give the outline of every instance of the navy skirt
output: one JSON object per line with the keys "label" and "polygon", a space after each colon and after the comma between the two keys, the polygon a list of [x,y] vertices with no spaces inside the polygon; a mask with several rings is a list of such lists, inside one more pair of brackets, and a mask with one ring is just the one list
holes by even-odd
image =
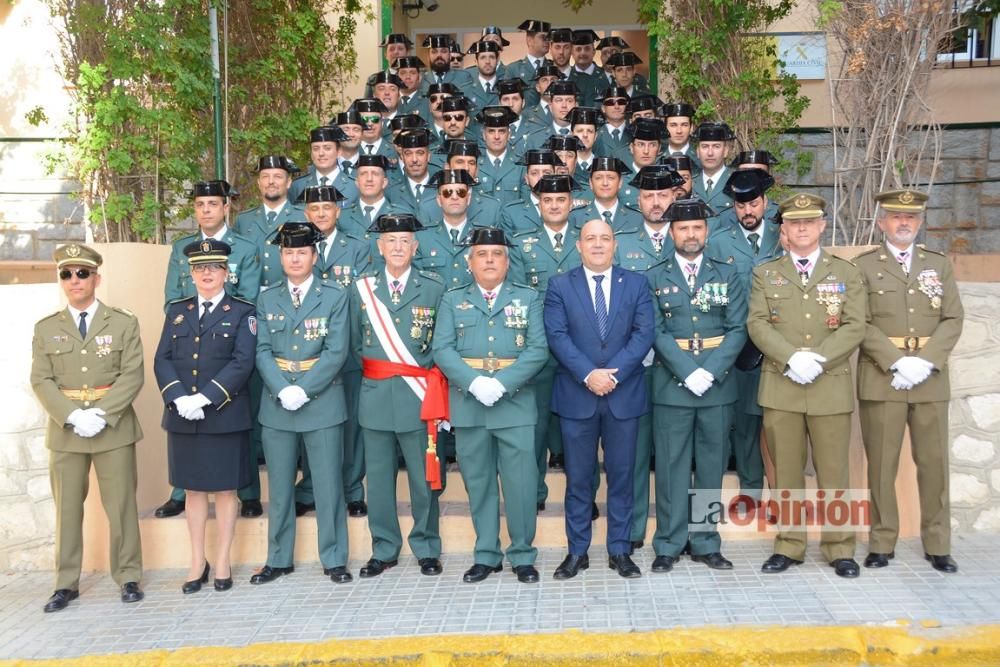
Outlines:
{"label": "navy skirt", "polygon": [[169,479],[172,486],[188,490],[207,492],[234,490],[247,486],[251,482],[250,431],[241,431],[236,433],[213,434],[189,434],[168,432],[168,457]]}

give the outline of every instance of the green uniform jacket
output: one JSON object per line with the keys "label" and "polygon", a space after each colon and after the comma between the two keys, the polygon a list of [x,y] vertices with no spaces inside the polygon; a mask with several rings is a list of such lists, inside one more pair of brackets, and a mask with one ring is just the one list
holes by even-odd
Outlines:
{"label": "green uniform jacket", "polygon": [[[476,283],[446,292],[441,301],[433,338],[433,358],[449,381],[450,423],[457,427],[482,427],[496,429],[518,426],[533,426],[537,421],[537,410],[532,380],[545,365],[549,355],[544,329],[542,298],[536,290],[505,280],[496,299],[492,313],[487,308],[485,300]],[[507,392],[489,409],[467,391],[473,380],[480,375],[493,376],[502,383]],[[515,363],[494,373],[470,367],[462,357],[480,359],[492,357],[502,359],[517,358]]]}
{"label": "green uniform jacket", "polygon": [[[860,344],[865,332],[865,290],[861,273],[852,263],[821,251],[808,285],[803,286],[790,256],[785,256],[754,268],[747,332],[764,355],[758,399],[761,407],[812,415],[848,414],[855,408],[850,357]],[[823,364],[824,372],[812,384],[801,386],[784,375],[789,358],[798,350],[810,350],[828,359]],[[840,298],[839,314],[832,319],[827,310],[833,307],[820,302],[824,293],[819,290],[844,288],[836,296]]]}
{"label": "green uniform jacket", "polygon": [[473,280],[466,259],[469,249],[464,243],[473,229],[473,224],[467,221],[460,237],[458,245],[453,244],[450,235],[443,221],[439,221],[436,225],[426,228],[417,234],[418,250],[412,264],[422,271],[438,274],[447,290],[469,284]]}
{"label": "green uniform jacket", "polygon": [[501,212],[501,218],[498,225],[510,236],[523,233],[541,233],[542,222],[538,209],[529,196],[525,195],[523,200],[515,200],[504,206]]}
{"label": "green uniform jacket", "polygon": [[[412,270],[398,304],[393,304],[384,271],[368,275],[375,279],[374,293],[376,298],[383,303],[392,315],[393,321],[388,323],[394,327],[419,366],[430,368],[433,363],[431,345],[438,308],[445,289],[439,276],[432,273]],[[374,380],[362,377],[358,420],[361,426],[366,429],[404,433],[423,428],[425,424],[420,418],[421,401],[402,377],[394,377],[387,380]],[[375,333],[378,323],[377,318],[365,308],[360,295],[364,286],[356,281],[350,290],[350,313],[352,349],[355,357],[385,360],[389,358]]]}
{"label": "green uniform jacket", "polygon": [[[618,201],[614,214],[611,218],[610,224],[615,232],[625,231],[631,229],[641,228],[643,224],[642,213]],[[604,219],[598,211],[595,201],[591,201],[584,206],[574,208],[570,216],[570,221],[575,227],[580,228],[589,221],[596,219]]]}
{"label": "green uniform jacket", "polygon": [[563,231],[564,235],[562,252],[556,252],[546,231],[540,227],[536,230],[515,235],[512,242],[516,247],[510,249],[510,275],[513,280],[529,285],[544,294],[548,281],[552,276],[565,273],[582,263],[576,245],[580,231],[571,224],[567,223]]}
{"label": "green uniform jacket", "polygon": [[[46,446],[53,451],[80,453],[98,453],[129,445],[141,439],[143,434],[132,404],[144,383],[142,346],[137,318],[130,312],[99,303],[85,339],[81,339],[77,325],[66,308],[40,320],[35,326],[32,345],[31,385],[38,399],[50,417],[46,435]],[[78,408],[99,408],[105,411],[106,427],[93,438],[78,437],[66,422],[67,417]],[[93,400],[72,400],[64,395],[61,390],[109,387],[104,398]]]}
{"label": "green uniform jacket", "polygon": [[640,221],[637,227],[624,230],[615,234],[616,246],[616,263],[629,270],[644,272],[668,259],[674,257],[675,248],[667,227],[664,227],[664,238],[659,252],[656,251],[651,238],[647,233],[640,214]]}
{"label": "green uniform jacket", "polygon": [[326,257],[319,256],[313,271],[314,275],[321,280],[337,282],[345,288],[349,287],[355,278],[369,270],[372,262],[371,247],[367,241],[360,240],[338,229],[332,245],[328,252]]}
{"label": "green uniform jacket", "polygon": [[[684,407],[704,407],[731,404],[738,399],[737,386],[730,373],[732,367],[746,340],[746,321],[749,297],[746,284],[735,267],[703,257],[693,295],[675,257],[648,271],[647,277],[654,292],[656,319],[656,337],[654,347],[657,354],[653,369],[653,403]],[[684,380],[701,366],[715,377],[715,381],[710,389],[699,398],[684,386]],[[717,337],[724,336],[722,343],[715,349],[689,350],[685,339]],[[676,339],[683,339],[686,344],[679,345]]]}
{"label": "green uniform jacket", "polygon": [[[342,204],[342,207],[350,206],[358,201],[359,193],[355,179],[340,169],[330,185],[332,185],[347,198]],[[307,169],[307,173],[293,180],[288,195],[288,200],[295,203],[307,187],[322,185],[314,166],[310,165]]]}
{"label": "green uniform jacket", "polygon": [[[230,245],[233,250],[228,259],[228,274],[225,286],[226,292],[232,296],[254,303],[258,295],[261,276],[261,266],[257,247],[253,241],[232,231],[227,231],[221,240]],[[201,232],[180,237],[173,242],[165,284],[165,305],[177,300],[197,296],[197,291],[193,283],[187,258],[183,251],[184,247],[191,243],[202,239]]]}
{"label": "green uniform jacket", "polygon": [[[908,402],[948,401],[951,397],[948,367],[948,358],[962,331],[964,313],[949,258],[920,245],[915,247],[908,278],[890,250],[884,245],[859,256],[854,262],[863,274],[868,294],[867,324],[858,364],[858,391],[860,400]],[[905,352],[888,340],[888,337],[929,336],[930,340],[914,354],[932,363],[936,366],[927,380],[908,391],[897,391],[890,386],[893,373],[889,369]]]}
{"label": "green uniform jacket", "polygon": [[[286,282],[262,293],[257,305],[258,331],[256,367],[264,383],[259,419],[263,426],[285,431],[306,432],[337,425],[347,420],[347,413],[344,388],[340,373],[348,356],[349,342],[348,311],[348,293],[339,284],[314,280],[299,309],[294,308]],[[292,384],[299,384],[311,400],[296,411],[285,410],[278,399],[278,392]],[[316,364],[306,371],[280,370],[275,358],[293,361],[317,359]]]}
{"label": "green uniform jacket", "polygon": [[[494,159],[487,152],[484,144],[481,149],[482,154],[478,160],[478,172],[479,188],[485,192],[489,192],[504,205],[521,201],[521,186],[524,182],[524,168],[516,163],[516,157],[510,149],[505,152],[499,168],[495,166]],[[496,225],[499,221],[490,221],[490,225]]]}
{"label": "green uniform jacket", "polygon": [[[286,222],[305,221],[306,219],[303,207],[286,202],[277,216],[273,225],[268,225],[263,207],[257,207],[241,213],[236,218],[235,231],[256,244],[259,262],[259,273],[258,282],[259,288],[266,288],[285,279],[280,262],[280,250],[266,241],[280,225]],[[256,302],[257,292],[251,298],[243,297],[252,302]]]}

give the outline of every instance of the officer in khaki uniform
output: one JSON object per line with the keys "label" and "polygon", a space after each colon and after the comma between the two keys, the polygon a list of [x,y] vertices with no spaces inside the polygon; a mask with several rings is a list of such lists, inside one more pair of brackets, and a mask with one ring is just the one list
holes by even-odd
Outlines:
{"label": "officer in khaki uniform", "polygon": [[109,524],[110,573],[120,586],[122,602],[137,602],[144,597],[138,583],[142,572],[140,537],[136,501],[137,478],[135,444],[143,435],[132,405],[143,384],[143,353],[137,318],[126,310],[109,307],[94,298],[101,279],[98,273],[103,257],[86,245],[70,244],[58,248],[54,254],[61,285],[68,299],[68,307],[44,318],[35,325],[32,347],[31,386],[49,417],[46,434],[50,479],[56,514],[56,590],[44,607],[45,612],[60,611],[77,597],[83,550],[83,514],[91,465],[95,468],[102,502]]}
{"label": "officer in khaki uniform", "polygon": [[549,358],[543,323],[542,297],[534,290],[510,279],[508,255],[510,245],[503,230],[496,228],[476,228],[469,240],[469,264],[474,282],[446,292],[439,307],[433,338],[434,360],[449,381],[450,421],[455,431],[458,458],[469,499],[476,536],[473,566],[462,576],[466,583],[476,583],[501,570],[504,555],[499,540],[500,503],[498,477],[503,488],[505,514],[511,542],[505,553],[521,583],[534,583],[540,579],[534,564],[538,550],[532,546],[536,528],[535,503],[538,481],[533,432],[538,417],[533,380]]}
{"label": "officer in khaki uniform", "polygon": [[911,190],[892,190],[876,196],[881,208],[876,222],[886,235],[886,243],[856,258],[855,263],[862,272],[868,292],[868,318],[858,366],[859,411],[868,464],[872,525],[865,567],[885,567],[893,556],[899,529],[895,484],[904,430],[909,425],[913,457],[916,464],[921,514],[921,534],[926,557],[935,569],[951,574],[959,569],[950,553],[948,402],[950,398],[948,358],[961,333],[964,313],[949,259],[914,242],[922,222],[927,195]]}
{"label": "officer in khaki uniform", "polygon": [[398,470],[397,446],[406,464],[411,509],[414,521],[407,540],[424,576],[441,574],[438,491],[428,484],[425,453],[428,442],[428,424],[420,418],[425,397],[445,397],[447,390],[427,377],[433,364],[431,342],[439,304],[445,289],[442,279],[435,273],[413,270],[412,261],[418,245],[416,232],[424,228],[414,216],[406,214],[379,216],[370,230],[378,236],[379,250],[385,260],[385,269],[360,277],[350,290],[352,352],[361,359],[363,376],[358,414],[364,443],[369,493],[369,528],[372,535],[373,556],[359,573],[362,578],[373,577],[396,565],[403,542],[398,519],[396,485]]}
{"label": "officer in khaki uniform", "polygon": [[262,293],[257,303],[258,335],[256,366],[264,382],[259,418],[269,475],[268,548],[267,564],[251,577],[250,584],[263,584],[294,571],[295,518],[294,489],[299,440],[304,441],[313,476],[317,515],[318,551],[325,573],[337,584],[353,579],[347,570],[348,538],[342,474],[344,455],[344,424],[348,415],[341,372],[348,354],[348,293],[338,282],[317,280],[312,272],[318,257],[315,246],[324,237],[311,222],[282,224],[272,242],[280,247],[280,258],[287,280]]}
{"label": "officer in khaki uniform", "polygon": [[[748,334],[764,356],[758,398],[764,411],[763,424],[776,469],[775,498],[784,490],[791,490],[793,501],[805,486],[806,441],[810,441],[818,488],[834,499],[837,490],[849,489],[849,448],[854,397],[850,357],[864,338],[866,297],[861,273],[852,263],[828,254],[819,246],[825,226],[824,199],[810,194],[795,194],[780,203],[789,254],[754,268],[748,322]],[[782,526],[775,541],[774,554],[763,564],[763,572],[781,572],[805,560],[806,534],[799,516],[780,516]],[[855,533],[848,525],[842,532],[826,527],[821,538],[821,552],[840,577],[857,577],[860,569],[854,559]]]}

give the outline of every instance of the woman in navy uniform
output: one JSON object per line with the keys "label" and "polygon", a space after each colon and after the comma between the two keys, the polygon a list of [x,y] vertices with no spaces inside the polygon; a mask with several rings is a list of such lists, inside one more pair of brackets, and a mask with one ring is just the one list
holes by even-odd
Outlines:
{"label": "woman in navy uniform", "polygon": [[191,243],[184,249],[197,295],[169,302],[153,368],[165,406],[162,425],[168,434],[169,483],[187,491],[186,514],[191,545],[191,561],[187,580],[181,589],[185,594],[197,592],[208,579],[210,567],[204,552],[209,493],[214,493],[217,519],[214,589],[221,592],[232,587],[230,555],[238,509],[237,490],[249,484],[251,471],[249,438],[252,422],[248,381],[254,366],[256,343],[255,306],[225,293],[230,246],[222,241],[207,239]]}

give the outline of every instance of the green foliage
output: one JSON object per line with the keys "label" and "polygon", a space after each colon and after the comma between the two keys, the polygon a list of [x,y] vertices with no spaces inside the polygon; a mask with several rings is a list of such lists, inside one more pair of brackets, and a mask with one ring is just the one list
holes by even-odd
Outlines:
{"label": "green foliage", "polygon": [[25,119],[32,126],[37,127],[49,121],[47,114],[42,106],[38,105],[25,113]]}
{"label": "green foliage", "polygon": [[[207,0],[107,0],[95,3],[72,0],[48,0],[53,16],[62,21],[65,77],[76,84],[73,94],[79,125],[69,128],[69,150],[52,155],[82,182],[89,216],[101,239],[165,242],[167,222],[183,218],[189,211],[185,192],[195,180],[214,177],[213,81]],[[326,90],[339,90],[354,73],[356,57],[352,38],[357,13],[371,18],[356,0],[247,0],[229,4],[227,52],[219,47],[226,86],[226,119],[228,127],[229,180],[242,192],[255,192],[251,168],[260,154],[283,153],[303,164],[308,157],[307,132],[328,117]],[[336,32],[326,23],[325,11],[344,13]],[[223,2],[218,0],[219,36],[224,41]]]}
{"label": "green foliage", "polygon": [[[794,0],[674,0],[667,4],[660,0],[638,0],[639,21],[647,25],[649,35],[657,37],[659,48],[659,69],[670,76],[661,95],[665,99],[689,101],[697,107],[697,120],[724,120],[734,129],[740,149],[765,148],[781,158],[784,146],[781,136],[787,129],[795,127],[809,103],[808,98],[800,93],[800,85],[795,76],[779,72],[782,65],[774,38],[763,33],[775,22],[787,16],[793,10]],[[786,161],[777,168],[783,172],[797,168]]]}

